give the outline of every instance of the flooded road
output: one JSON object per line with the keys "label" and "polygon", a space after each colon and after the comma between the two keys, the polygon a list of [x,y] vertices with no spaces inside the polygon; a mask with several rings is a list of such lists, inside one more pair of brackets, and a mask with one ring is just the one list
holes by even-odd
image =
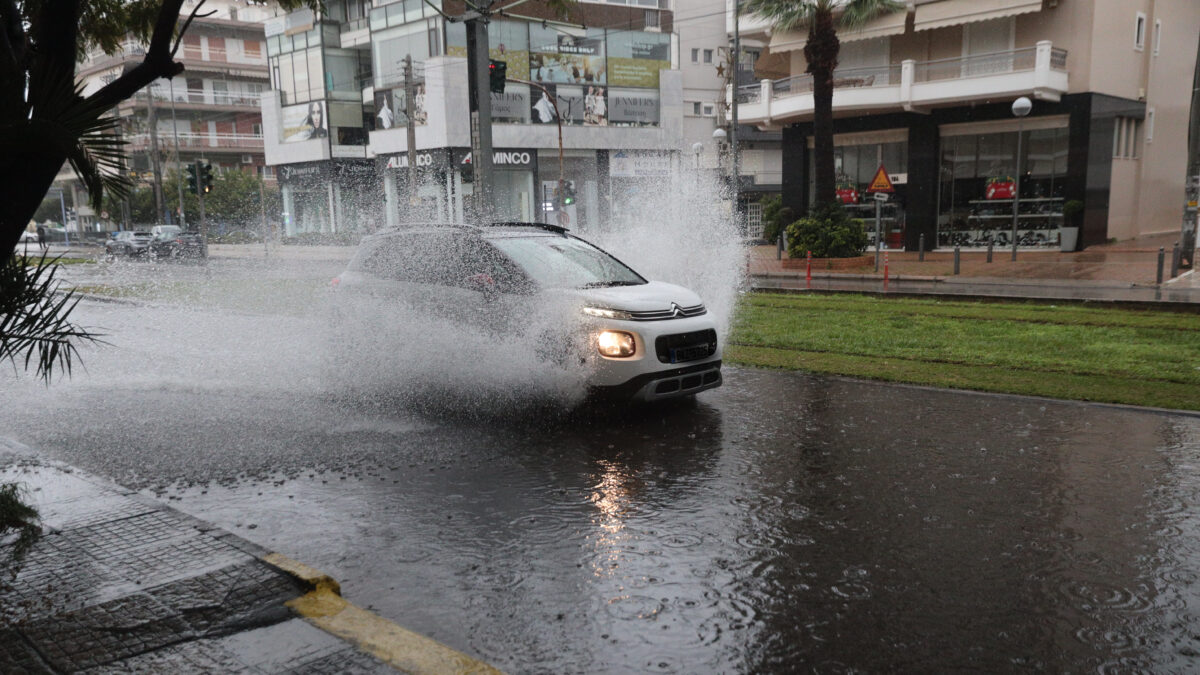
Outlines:
{"label": "flooded road", "polygon": [[543,401],[516,398],[485,407],[386,395],[348,396],[325,386],[311,318],[230,314],[85,302],[78,318],[120,338],[119,344],[85,353],[86,370],[51,387],[6,374],[0,393],[5,435],[49,456],[112,478],[333,575],[350,600],[512,673],[1035,670],[1124,672],[1191,670],[1200,653],[1200,417],[727,368],[726,385],[690,403],[626,415],[557,412]]}

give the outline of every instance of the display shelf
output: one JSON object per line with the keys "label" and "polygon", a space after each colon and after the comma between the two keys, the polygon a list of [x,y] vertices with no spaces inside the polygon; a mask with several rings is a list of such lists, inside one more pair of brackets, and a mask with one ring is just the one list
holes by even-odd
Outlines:
{"label": "display shelf", "polygon": [[[1018,199],[1021,202],[1037,202],[1060,201],[1064,201],[1063,197],[1030,197]],[[968,200],[968,203],[982,203],[1001,204],[1006,203],[1011,204],[1012,198],[1006,199],[996,199]]]}

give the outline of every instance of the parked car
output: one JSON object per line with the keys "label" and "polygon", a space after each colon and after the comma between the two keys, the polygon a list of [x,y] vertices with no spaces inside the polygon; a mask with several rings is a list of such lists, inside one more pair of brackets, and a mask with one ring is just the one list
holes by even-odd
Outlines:
{"label": "parked car", "polygon": [[180,226],[166,225],[152,227],[151,232],[153,236],[151,244],[151,254],[157,258],[204,258],[207,254],[207,248],[203,239],[199,233],[184,231]]}
{"label": "parked car", "polygon": [[[350,321],[380,310],[391,315],[438,318],[432,325],[467,325],[504,339],[522,339],[536,347],[540,359],[570,368],[581,368],[591,391],[620,399],[643,401],[689,396],[721,385],[722,354],[715,323],[698,295],[683,287],[646,279],[608,253],[556,226],[521,223],[499,223],[483,226],[425,225],[388,231],[364,238],[347,269],[332,282],[335,309],[345,302]],[[366,312],[347,301],[358,298],[372,298]],[[456,335],[442,336],[448,346],[456,344]],[[546,307],[563,308],[557,313],[546,313]]]}
{"label": "parked car", "polygon": [[129,257],[141,257],[149,254],[153,236],[148,232],[121,231],[112,233],[109,240],[105,241],[105,255],[110,259],[120,256]]}

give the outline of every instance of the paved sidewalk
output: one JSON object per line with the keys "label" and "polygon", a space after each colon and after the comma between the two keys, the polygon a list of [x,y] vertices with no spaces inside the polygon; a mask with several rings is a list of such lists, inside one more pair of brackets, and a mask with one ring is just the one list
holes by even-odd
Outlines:
{"label": "paved sidewalk", "polygon": [[[27,488],[26,499],[39,509],[43,534],[12,575],[0,576],[0,673],[191,673],[381,673],[498,672],[488,666],[342,601],[337,583],[318,572],[138,494],[68,466],[9,451],[0,440],[0,483],[17,481]],[[7,569],[9,539],[0,539],[0,569]]]}
{"label": "paved sidewalk", "polygon": [[1200,273],[1185,271],[1176,278],[1156,284],[1158,245],[1167,248],[1164,276],[1169,275],[1170,247],[1169,236],[1159,236],[1128,242],[1111,244],[1073,253],[1039,250],[1019,250],[1016,262],[1011,260],[1011,250],[995,250],[989,264],[986,251],[961,251],[958,275],[954,274],[953,251],[926,252],[924,262],[916,252],[887,251],[888,286],[885,290],[882,257],[880,271],[876,273],[873,261],[848,269],[827,271],[814,264],[811,284],[807,281],[804,260],[779,260],[774,246],[751,247],[746,268],[755,289],[801,289],[1014,298],[1067,299],[1143,303],[1200,303]]}

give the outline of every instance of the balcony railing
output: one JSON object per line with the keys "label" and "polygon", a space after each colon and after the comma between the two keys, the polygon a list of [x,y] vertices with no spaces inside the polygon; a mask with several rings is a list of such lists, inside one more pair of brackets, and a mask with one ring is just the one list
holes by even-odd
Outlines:
{"label": "balcony railing", "polygon": [[[175,103],[232,106],[259,108],[261,101],[261,94],[249,92],[218,92],[199,89],[175,89],[174,94]],[[155,101],[168,102],[172,100],[169,88],[156,86],[151,92]]]}
{"label": "balcony railing", "polygon": [[[834,109],[861,110],[896,108],[915,110],[924,105],[970,100],[1026,92],[1047,100],[1058,100],[1067,90],[1067,51],[1042,40],[1037,46],[992,53],[920,62],[908,59],[900,64],[866,68],[839,69],[834,71]],[[766,120],[812,112],[813,79],[810,74],[801,74],[780,80],[764,80],[753,85],[738,87],[737,101],[745,106],[740,116],[749,123],[760,124]]]}
{"label": "balcony railing", "polygon": [[[180,148],[197,149],[263,150],[263,136],[259,135],[180,132],[177,135]],[[147,147],[150,142],[150,133],[138,133],[124,136],[128,143],[135,148]],[[174,147],[176,135],[169,130],[165,130],[158,133],[158,145],[161,150],[167,150]]]}
{"label": "balcony railing", "polygon": [[[261,50],[257,53],[244,51],[231,54],[226,49],[210,47],[206,50],[197,45],[185,45],[176,56],[187,60],[234,64],[238,65],[267,66],[265,50]],[[110,61],[117,61],[128,58],[143,58],[146,53],[146,47],[134,41],[126,41],[112,54],[106,54],[101,51],[90,52],[81,63],[86,68]]]}

